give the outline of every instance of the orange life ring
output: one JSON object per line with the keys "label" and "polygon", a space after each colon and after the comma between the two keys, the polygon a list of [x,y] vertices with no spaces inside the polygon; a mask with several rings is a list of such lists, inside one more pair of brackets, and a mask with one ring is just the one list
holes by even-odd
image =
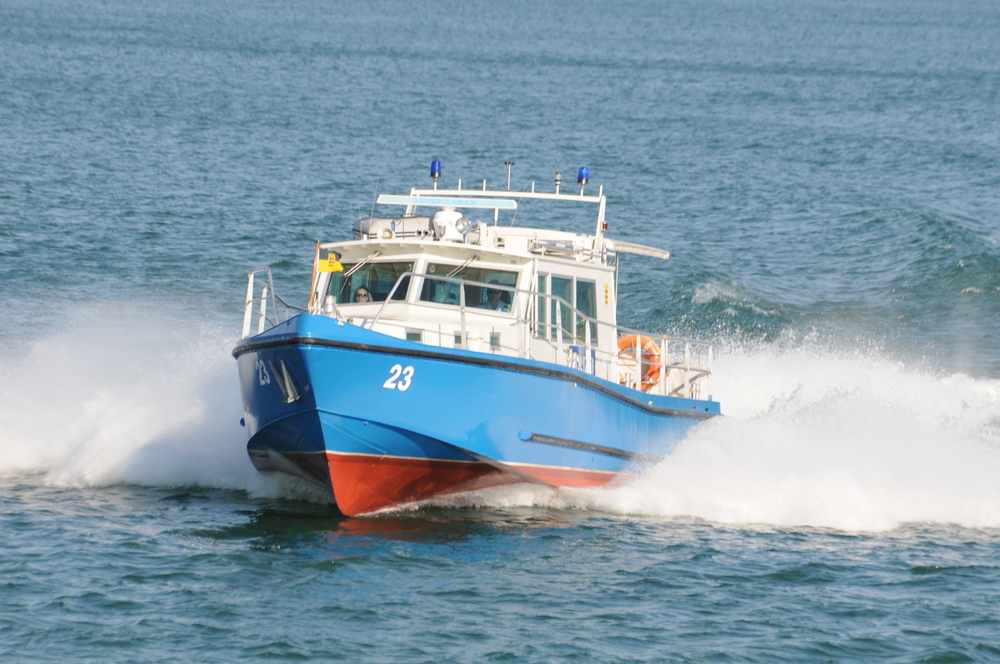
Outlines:
{"label": "orange life ring", "polygon": [[[643,335],[632,334],[621,337],[618,341],[618,352],[619,360],[625,360],[627,370],[623,373],[619,372],[620,385],[635,388],[635,373],[641,374],[639,389],[647,393],[659,380],[660,376],[661,350],[654,341]],[[637,372],[633,370],[640,348],[642,357],[641,368]],[[632,366],[628,367],[629,360],[631,360]]]}

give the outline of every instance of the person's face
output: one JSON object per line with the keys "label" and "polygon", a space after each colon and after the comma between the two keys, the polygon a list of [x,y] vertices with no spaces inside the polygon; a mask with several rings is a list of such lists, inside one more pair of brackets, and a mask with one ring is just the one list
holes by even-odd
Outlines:
{"label": "person's face", "polygon": [[354,302],[370,302],[371,298],[370,294],[367,290],[363,288],[359,288],[356,292],[354,298]]}
{"label": "person's face", "polygon": [[488,289],[487,294],[489,302],[494,305],[499,301],[500,294],[499,290],[493,289]]}

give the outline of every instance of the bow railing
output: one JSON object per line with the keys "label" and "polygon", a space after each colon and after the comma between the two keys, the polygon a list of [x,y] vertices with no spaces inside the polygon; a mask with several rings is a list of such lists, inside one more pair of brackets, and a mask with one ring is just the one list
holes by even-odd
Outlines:
{"label": "bow railing", "polygon": [[[255,269],[249,273],[241,339],[250,336],[253,323],[256,322],[256,333],[261,333],[267,328],[288,320],[292,315],[304,312],[303,308],[291,305],[274,292],[272,271],[269,267]],[[257,277],[258,273],[266,273],[266,278]]]}

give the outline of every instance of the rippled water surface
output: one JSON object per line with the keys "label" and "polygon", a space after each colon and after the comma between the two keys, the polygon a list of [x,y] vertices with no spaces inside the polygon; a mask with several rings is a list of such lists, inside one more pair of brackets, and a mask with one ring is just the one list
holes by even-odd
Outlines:
{"label": "rippled water surface", "polygon": [[[1000,18],[994,2],[709,2],[537,3],[26,1],[0,3],[0,278],[0,655],[6,661],[232,661],[261,658],[327,661],[1000,661]],[[280,293],[302,299],[315,239],[342,240],[375,194],[426,185],[429,160],[442,160],[447,184],[501,183],[514,160],[513,187],[549,189],[556,170],[568,180],[584,164],[608,195],[609,236],[669,248],[670,262],[628,256],[622,266],[620,320],[631,326],[709,339],[717,343],[714,394],[726,416],[697,427],[675,453],[637,482],[608,491],[545,491],[516,487],[460,497],[420,510],[347,520],[320,494],[291,480],[257,475],[247,459],[234,361],[247,270],[271,265]],[[594,221],[525,203],[517,222],[589,232]]]}
{"label": "rippled water surface", "polygon": [[[810,528],[737,528],[682,518],[623,518],[588,512],[541,509],[433,510],[374,519],[344,519],[319,506],[281,500],[248,499],[242,492],[173,492],[164,489],[110,488],[98,491],[43,487],[35,480],[22,480],[5,485],[3,527],[16,534],[5,543],[6,555],[22,562],[5,565],[4,596],[27,608],[5,617],[4,640],[21,659],[44,659],[57,652],[116,660],[227,661],[267,656],[275,659],[451,661],[588,660],[624,661],[851,660],[963,661],[998,657],[996,599],[983,589],[996,587],[999,532],[916,524],[878,535]],[[74,543],[56,551],[52,541]]]}

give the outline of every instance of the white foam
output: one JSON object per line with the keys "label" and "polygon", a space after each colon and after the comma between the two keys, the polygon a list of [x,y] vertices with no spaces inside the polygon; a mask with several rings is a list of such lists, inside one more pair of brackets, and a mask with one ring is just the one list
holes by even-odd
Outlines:
{"label": "white foam", "polygon": [[730,416],[710,422],[693,433],[675,453],[634,484],[592,499],[594,505],[611,511],[665,515],[689,515],[720,522],[825,526],[853,530],[884,530],[906,522],[954,523],[969,526],[1000,526],[1000,402],[1000,381],[914,371],[894,362],[859,356],[839,357],[804,349],[786,353],[760,352],[721,360],[716,392]]}
{"label": "white foam", "polygon": [[973,527],[1000,527],[1000,381],[916,370],[888,360],[854,354],[843,356],[809,347],[790,351],[760,350],[719,357],[714,392],[727,414],[698,426],[674,453],[635,482],[613,490],[543,492],[514,489],[467,498],[468,504],[507,507],[519,504],[599,510],[615,514],[691,517],[732,524],[802,525],[873,531],[891,529],[908,522],[950,523]]}
{"label": "white foam", "polygon": [[[698,426],[671,456],[634,483],[609,491],[553,491],[519,485],[450,499],[444,503],[500,507],[533,506],[596,510],[616,514],[693,517],[734,524],[810,525],[855,530],[884,530],[908,522],[952,523],[975,527],[1000,527],[1000,381],[942,374],[888,360],[877,352],[840,354],[803,343],[791,350],[729,351],[717,358],[714,392],[726,415]],[[169,487],[193,486],[244,490],[256,495],[328,500],[292,478],[258,474],[247,459],[237,375],[230,351],[236,339],[232,330],[180,323],[179,319],[109,308],[71,317],[63,331],[40,341],[25,356],[0,358],[0,477],[40,473],[48,483],[67,486],[105,486],[122,483]]]}
{"label": "white foam", "polygon": [[246,454],[246,433],[239,423],[242,412],[235,363],[230,353],[235,341],[234,331],[183,322],[183,318],[104,306],[70,314],[62,331],[37,342],[25,356],[0,360],[0,370],[6,378],[0,385],[0,424],[4,443],[0,447],[0,477],[39,473],[51,485],[100,487],[124,483],[151,486],[239,489],[262,495],[310,494],[294,479],[256,473]]}

